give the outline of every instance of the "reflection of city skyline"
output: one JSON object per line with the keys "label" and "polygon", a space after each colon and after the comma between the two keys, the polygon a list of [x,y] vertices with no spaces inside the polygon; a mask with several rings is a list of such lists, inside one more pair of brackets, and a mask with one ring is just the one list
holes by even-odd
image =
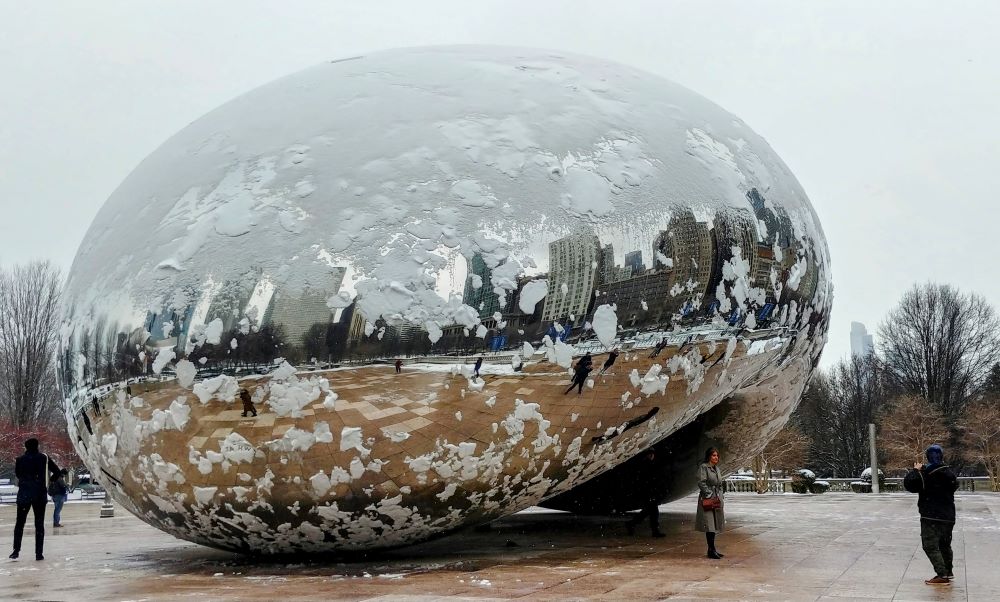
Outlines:
{"label": "reflection of city skyline", "polygon": [[[720,318],[733,325],[765,326],[794,300],[812,299],[820,276],[812,249],[803,247],[796,236],[793,218],[781,207],[771,203],[755,188],[747,193],[747,206],[710,212],[676,207],[663,226],[640,235],[637,227],[619,236],[609,236],[607,227],[582,228],[554,239],[535,240],[532,249],[544,245],[542,256],[515,255],[519,261],[530,258],[535,266],[514,279],[514,289],[498,293],[493,267],[479,253],[452,263],[447,269],[465,271],[465,277],[450,288],[478,313],[479,325],[472,327],[440,323],[441,339],[431,344],[425,324],[389,322],[381,316],[364,316],[355,297],[349,305],[332,311],[326,302],[344,287],[345,268],[330,268],[323,286],[301,286],[294,290],[250,269],[241,279],[214,283],[210,279],[200,290],[186,289],[176,295],[182,308],[166,303],[157,311],[148,311],[142,327],[150,335],[145,339],[133,334],[112,337],[108,332],[92,332],[84,345],[95,358],[115,356],[114,349],[130,345],[148,350],[147,356],[172,347],[179,360],[194,349],[189,340],[212,322],[219,320],[224,339],[196,350],[192,359],[208,358],[209,365],[265,362],[275,355],[301,361],[326,361],[454,351],[472,352],[513,348],[525,340],[537,345],[545,334],[576,339],[593,336],[583,328],[600,304],[615,304],[620,327],[635,330],[664,329],[707,323]],[[525,285],[535,280],[547,280],[548,290],[528,314],[519,308]],[[87,373],[100,375],[99,358]],[[741,285],[736,276],[746,274]]]}

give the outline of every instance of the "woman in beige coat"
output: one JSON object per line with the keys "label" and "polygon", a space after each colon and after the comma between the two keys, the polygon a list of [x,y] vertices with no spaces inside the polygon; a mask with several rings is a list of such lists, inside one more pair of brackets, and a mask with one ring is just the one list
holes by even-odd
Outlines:
{"label": "woman in beige coat", "polygon": [[[718,467],[720,457],[717,449],[713,447],[706,450],[704,463],[698,467],[698,479],[699,493],[695,525],[696,530],[705,532],[708,546],[707,558],[719,559],[724,556],[715,549],[715,534],[722,531],[725,523],[724,506],[724,482]],[[720,504],[718,508],[713,510],[704,510],[702,501],[709,498],[717,498]]]}

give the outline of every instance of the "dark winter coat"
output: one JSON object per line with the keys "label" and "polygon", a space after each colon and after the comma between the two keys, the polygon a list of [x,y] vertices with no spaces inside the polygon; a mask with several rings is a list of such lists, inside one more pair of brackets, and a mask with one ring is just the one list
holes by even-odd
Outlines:
{"label": "dark winter coat", "polygon": [[[713,466],[708,463],[702,463],[698,469],[698,482],[699,492],[695,524],[695,530],[705,532],[722,532],[725,524],[724,501],[724,481],[717,465]],[[701,501],[709,497],[716,497],[723,501],[723,505],[719,509],[707,511],[703,509]]]}
{"label": "dark winter coat", "polygon": [[56,464],[44,454],[37,452],[26,452],[25,454],[17,458],[15,464],[15,475],[18,481],[17,503],[24,504],[47,499],[47,480],[46,467],[53,477],[59,474],[60,470]]}
{"label": "dark winter coat", "polygon": [[49,495],[53,497],[60,496],[66,496],[68,493],[68,487],[62,474],[60,474],[56,477],[51,477],[48,490]]}
{"label": "dark winter coat", "polygon": [[918,494],[918,510],[922,519],[950,523],[954,523],[956,519],[956,512],[954,500],[954,493],[958,487],[957,478],[948,465],[940,464],[938,465],[925,465],[920,469],[911,469],[905,477],[903,483],[905,489],[910,492]]}

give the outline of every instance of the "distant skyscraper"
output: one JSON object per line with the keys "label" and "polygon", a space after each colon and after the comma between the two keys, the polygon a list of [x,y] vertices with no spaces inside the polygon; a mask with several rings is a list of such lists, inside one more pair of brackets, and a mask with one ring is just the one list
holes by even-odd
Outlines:
{"label": "distant skyscraper", "polygon": [[857,322],[851,322],[851,334],[850,338],[851,352],[852,356],[861,357],[866,356],[874,351],[873,336],[868,333],[864,324]]}

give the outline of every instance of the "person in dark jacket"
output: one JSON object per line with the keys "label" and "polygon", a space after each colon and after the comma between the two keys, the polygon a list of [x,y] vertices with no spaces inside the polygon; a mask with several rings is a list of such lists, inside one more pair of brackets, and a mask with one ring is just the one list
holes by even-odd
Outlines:
{"label": "person in dark jacket", "polygon": [[564,393],[564,395],[569,393],[574,387],[578,388],[578,395],[582,393],[582,389],[590,372],[592,371],[593,361],[589,351],[576,363],[574,375],[569,387]]}
{"label": "person in dark jacket", "polygon": [[481,355],[475,363],[474,368],[474,373],[475,377],[480,378],[480,370],[482,366],[484,359]]}
{"label": "person in dark jacket", "polygon": [[653,350],[648,357],[651,358],[657,357],[660,353],[667,345],[667,340],[664,336],[656,345]]}
{"label": "person in dark jacket", "polygon": [[241,387],[239,394],[243,406],[242,417],[247,417],[248,413],[252,413],[253,418],[257,416],[257,413],[251,396],[247,389]]}
{"label": "person in dark jacket", "polygon": [[905,477],[903,483],[905,490],[918,494],[918,509],[920,516],[922,546],[936,573],[935,577],[925,581],[925,583],[935,585],[949,584],[953,576],[953,553],[951,545],[952,534],[956,518],[954,494],[958,487],[957,478],[948,465],[944,464],[943,448],[939,445],[934,443],[926,451],[927,464],[915,464]]}
{"label": "person in dark jacket", "polygon": [[64,526],[61,523],[61,511],[68,495],[68,487],[66,481],[68,474],[67,469],[62,469],[54,478],[50,480],[48,492],[54,504],[53,513],[53,528],[60,528]]}
{"label": "person in dark jacket", "polygon": [[658,495],[662,480],[660,473],[662,469],[655,462],[656,457],[654,450],[649,449],[642,456],[643,465],[641,471],[642,479],[647,485],[643,502],[640,511],[631,517],[626,525],[629,535],[634,534],[635,527],[641,523],[644,519],[648,519],[652,537],[657,538],[665,537],[659,525]]}
{"label": "person in dark jacket", "polygon": [[14,534],[13,551],[9,558],[14,559],[18,558],[22,541],[24,528],[29,510],[33,512],[35,529],[35,548],[36,560],[43,560],[44,528],[44,514],[47,501],[47,484],[50,475],[59,474],[59,468],[53,461],[39,451],[39,441],[32,437],[24,442],[26,453],[17,458],[15,464],[15,475],[18,481],[17,507]]}
{"label": "person in dark jacket", "polygon": [[619,354],[618,350],[616,348],[610,352],[608,357],[600,370],[599,374],[605,374],[614,364]]}

